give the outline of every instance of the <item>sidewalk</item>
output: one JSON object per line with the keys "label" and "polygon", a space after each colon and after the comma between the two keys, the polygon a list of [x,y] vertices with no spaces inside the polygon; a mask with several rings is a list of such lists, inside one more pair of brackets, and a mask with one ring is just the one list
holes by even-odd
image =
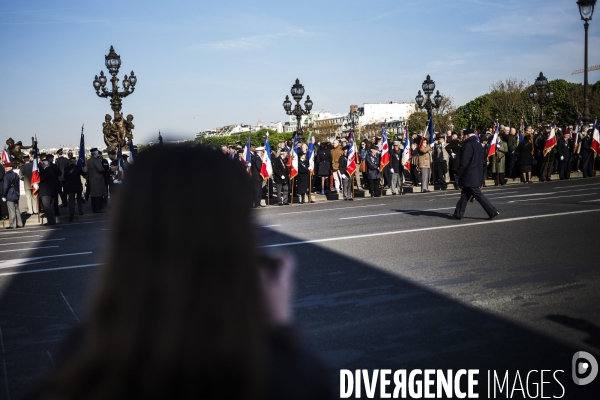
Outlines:
{"label": "sidewalk", "polygon": [[[27,212],[26,197],[22,191],[19,201],[19,207],[24,227],[38,226],[48,222],[44,217],[44,213],[42,212],[38,223],[38,215],[28,215]],[[75,213],[73,223],[80,222],[91,222],[96,221],[100,222],[107,219],[110,211],[97,214],[92,212],[91,206],[91,202],[88,201],[83,204],[83,211],[84,215],[80,216],[78,214],[77,205],[75,208]],[[69,223],[69,211],[68,207],[59,207],[60,216],[55,217],[57,224],[64,224]],[[9,226],[9,220],[2,220],[1,230]],[[59,199],[59,205],[60,203],[60,197]]]}

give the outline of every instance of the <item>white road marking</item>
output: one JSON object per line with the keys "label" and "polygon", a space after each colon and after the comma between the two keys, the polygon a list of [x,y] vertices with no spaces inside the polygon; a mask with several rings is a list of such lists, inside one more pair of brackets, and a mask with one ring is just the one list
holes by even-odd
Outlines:
{"label": "white road marking", "polygon": [[555,194],[552,192],[548,192],[550,193],[534,193],[518,195],[507,196],[495,197],[495,199],[508,198],[518,197],[537,196],[548,195]]}
{"label": "white road marking", "polygon": [[[37,237],[41,237],[43,235],[30,235],[28,236],[19,236],[18,239],[25,238]],[[14,238],[12,236],[10,237],[4,238],[0,238],[0,240],[5,240]]]}
{"label": "white road marking", "polygon": [[[31,231],[23,230],[18,230],[14,231],[14,229],[12,232],[8,232],[0,233],[0,236],[12,236],[17,234],[30,233],[40,233],[40,230]],[[41,231],[46,232],[60,230],[62,229],[60,228],[56,229],[45,229]],[[24,228],[19,228],[22,229]]]}
{"label": "white road marking", "polygon": [[595,200],[591,200],[581,201],[582,202],[596,202],[600,201],[600,199],[593,199]]}
{"label": "white road marking", "polygon": [[386,232],[374,233],[330,238],[301,241],[291,242],[269,245],[261,246],[263,248],[270,248],[292,246],[317,243],[363,238],[369,238],[381,236],[395,235],[399,234],[426,231],[446,229],[460,228],[478,225],[493,224],[511,222],[533,219],[564,216],[568,215],[585,213],[600,212],[600,209],[596,209],[592,210],[583,210],[570,212],[547,214],[513,218],[469,223],[461,223],[457,221],[457,224],[423,228]]}
{"label": "white road marking", "polygon": [[281,226],[280,224],[278,225],[270,225],[262,226],[262,228],[266,228],[277,227]]}
{"label": "white road marking", "polygon": [[13,272],[1,273],[0,276],[8,276],[12,275],[25,274],[41,272],[47,272],[61,270],[73,269],[93,267],[103,265],[99,263],[95,263],[97,264],[88,264],[73,266],[61,267],[44,269],[34,270],[19,271]]}
{"label": "white road marking", "polygon": [[586,188],[588,189],[583,189],[571,190],[561,191],[557,190],[555,193],[567,192],[571,193],[572,192],[576,192],[593,190],[597,190],[598,189]]}
{"label": "white road marking", "polygon": [[22,251],[33,250],[49,248],[55,248],[60,247],[57,245],[55,246],[48,246],[32,248],[22,249],[5,250],[1,250],[0,253],[9,252]]}
{"label": "white road marking", "polygon": [[65,240],[65,238],[58,238],[56,239],[51,239],[32,241],[22,242],[8,243],[4,243],[0,244],[0,246],[14,245],[21,244],[35,243],[51,241],[56,241]]}
{"label": "white road marking", "polygon": [[580,185],[566,186],[561,186],[560,189],[563,189],[576,187],[591,186],[595,186],[600,185],[600,183],[596,183],[592,184],[584,184]]}
{"label": "white road marking", "polygon": [[62,292],[61,290],[60,293],[67,305],[78,322],[81,323],[79,319],[72,308],[68,301]]}
{"label": "white road marking", "polygon": [[92,252],[81,252],[79,253],[60,254],[56,255],[42,256],[26,258],[8,260],[0,261],[0,268],[10,268],[29,264],[33,262],[39,262],[36,260],[42,260],[42,259],[62,257],[74,256],[92,254]]}
{"label": "white road marking", "polygon": [[521,202],[530,201],[534,201],[550,199],[573,197],[588,196],[598,194],[598,193],[594,192],[596,193],[584,194],[573,195],[563,196],[557,196],[541,198],[530,199],[516,200],[510,201],[507,203]]}
{"label": "white road marking", "polygon": [[358,208],[373,207],[383,206],[386,204],[377,204],[375,205],[356,206],[346,207],[342,207],[326,209],[316,210],[310,210],[294,212],[290,212],[277,214],[275,215],[286,215],[295,214],[316,212],[335,211],[345,210],[350,209]]}
{"label": "white road marking", "polygon": [[386,213],[370,215],[359,216],[340,218],[338,219],[343,220],[357,219],[364,218],[373,217],[389,215],[394,215],[409,214],[422,212],[443,210],[454,209],[456,208],[454,207],[444,207],[446,208],[429,209],[423,210],[401,211]]}

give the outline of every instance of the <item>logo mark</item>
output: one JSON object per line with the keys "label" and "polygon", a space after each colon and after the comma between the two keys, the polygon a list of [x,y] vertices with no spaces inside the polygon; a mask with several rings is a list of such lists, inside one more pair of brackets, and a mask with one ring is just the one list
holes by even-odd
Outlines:
{"label": "logo mark", "polygon": [[[598,373],[598,364],[596,360],[593,355],[584,351],[580,351],[575,353],[572,359],[572,377],[575,384],[580,385],[586,385],[592,382],[596,377]],[[584,378],[579,378],[579,375],[583,375],[589,372],[589,375]],[[583,362],[577,362],[581,360],[581,359],[586,360]]]}

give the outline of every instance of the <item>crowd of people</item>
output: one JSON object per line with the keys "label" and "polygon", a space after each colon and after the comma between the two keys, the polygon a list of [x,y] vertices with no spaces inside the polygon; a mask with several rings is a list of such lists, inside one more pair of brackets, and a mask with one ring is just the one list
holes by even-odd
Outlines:
{"label": "crowd of people", "polygon": [[[90,200],[93,213],[102,213],[109,205],[109,195],[112,199],[119,190],[123,174],[128,164],[128,155],[122,155],[122,166],[119,162],[116,151],[108,151],[108,160],[103,157],[101,149],[92,148],[90,157],[83,162],[83,166],[78,164],[78,159],[69,151],[65,157],[61,148],[54,154],[41,153],[36,158],[36,150],[30,150],[25,164],[20,167],[17,175],[10,160],[6,160],[0,173],[0,187],[4,188],[2,199],[2,219],[10,219],[10,224],[6,229],[13,229],[22,227],[23,223],[19,207],[20,189],[20,184],[19,180],[23,181],[27,209],[25,213],[31,216],[43,211],[46,221],[46,225],[56,225],[56,217],[61,215],[60,208],[68,208],[69,214],[69,223],[74,220],[76,206],[79,215],[83,215],[83,204]],[[34,169],[34,164],[37,164],[39,182],[32,181]]]}
{"label": "crowd of people", "polygon": [[[404,140],[393,141],[389,149],[389,162],[383,168],[381,164],[382,146],[382,137],[374,137],[358,142],[354,153],[356,173],[348,173],[350,142],[349,137],[340,137],[315,144],[313,168],[309,159],[308,145],[300,140],[297,144],[298,164],[298,174],[293,180],[289,180],[289,158],[293,145],[292,141],[279,141],[277,147],[272,149],[270,159],[273,166],[273,176],[265,180],[261,173],[262,164],[265,159],[265,148],[250,146],[251,162],[247,163],[245,151],[241,143],[222,147],[222,152],[246,166],[254,182],[254,208],[263,207],[262,199],[267,205],[276,204],[281,206],[290,204],[293,192],[299,199],[298,203],[313,202],[311,193],[326,195],[337,193],[346,201],[353,200],[353,190],[365,190],[373,197],[379,197],[384,189],[389,189],[392,195],[401,195],[405,186],[410,185],[421,188],[421,192],[429,192],[432,184],[445,189],[449,184],[458,190],[456,175],[460,163],[463,143],[466,138],[464,130],[458,133],[450,131],[436,134],[433,141],[415,132],[408,134],[410,168],[405,168],[403,162]],[[551,181],[552,174],[558,174],[560,179],[569,179],[572,171],[582,172],[584,178],[593,176],[595,157],[591,147],[593,127],[579,126],[575,130],[572,125],[556,128],[546,125],[539,125],[537,129],[521,127],[521,132],[508,126],[498,126],[497,142],[493,154],[489,155],[494,135],[494,128],[481,133],[474,131],[474,137],[483,150],[482,173],[484,184],[486,179],[493,179],[494,185],[504,185],[511,179],[527,184],[532,182],[532,176],[537,176],[540,182]],[[545,150],[552,129],[556,142],[551,148]]]}

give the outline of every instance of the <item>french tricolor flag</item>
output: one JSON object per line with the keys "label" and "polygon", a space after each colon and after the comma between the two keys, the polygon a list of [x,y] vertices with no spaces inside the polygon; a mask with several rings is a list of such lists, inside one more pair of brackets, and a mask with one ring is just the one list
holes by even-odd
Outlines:
{"label": "french tricolor flag", "polygon": [[295,178],[295,177],[298,173],[298,155],[297,151],[298,135],[296,134],[294,138],[292,149],[290,149],[289,161],[290,173],[290,180]]}
{"label": "french tricolor flag", "polygon": [[314,145],[315,139],[311,132],[310,132],[308,148],[308,152],[307,156],[309,161],[309,166],[308,168],[310,172],[314,171]]}
{"label": "french tricolor flag", "polygon": [[553,147],[555,147],[557,142],[555,133],[556,129],[556,116],[554,116],[550,134],[546,140],[544,147],[543,155],[545,156],[550,152]]}
{"label": "french tricolor flag", "polygon": [[40,179],[38,163],[38,155],[37,142],[36,144],[33,150],[34,150],[34,154],[32,170],[31,181],[32,192],[33,196],[37,198],[38,196],[39,187]]}
{"label": "french tricolor flag", "polygon": [[411,150],[409,136],[408,128],[406,126],[404,130],[405,131],[404,138],[405,136],[404,144],[404,148],[402,154],[402,164],[406,170],[410,171],[411,159],[412,158],[411,154]]}
{"label": "french tricolor flag", "polygon": [[381,151],[380,168],[381,172],[384,168],[390,161],[389,145],[387,136],[387,132],[384,125],[382,125],[382,138]]}
{"label": "french tricolor flag", "polygon": [[600,131],[599,126],[597,120],[594,125],[594,129],[592,137],[591,148],[596,154],[600,154]]}
{"label": "french tricolor flag", "polygon": [[348,175],[352,176],[356,170],[356,149],[353,132],[351,131],[349,134],[349,148],[347,157],[348,159],[348,164],[346,169],[348,174]]}
{"label": "french tricolor flag", "polygon": [[492,141],[491,141],[487,159],[489,162],[490,157],[494,156],[496,153],[498,138],[498,125],[496,122],[494,125],[494,135]]}
{"label": "french tricolor flag", "polygon": [[273,170],[271,160],[271,151],[270,144],[268,138],[268,132],[264,142],[265,151],[262,160],[261,175],[263,178],[263,180],[267,179],[273,174]]}

